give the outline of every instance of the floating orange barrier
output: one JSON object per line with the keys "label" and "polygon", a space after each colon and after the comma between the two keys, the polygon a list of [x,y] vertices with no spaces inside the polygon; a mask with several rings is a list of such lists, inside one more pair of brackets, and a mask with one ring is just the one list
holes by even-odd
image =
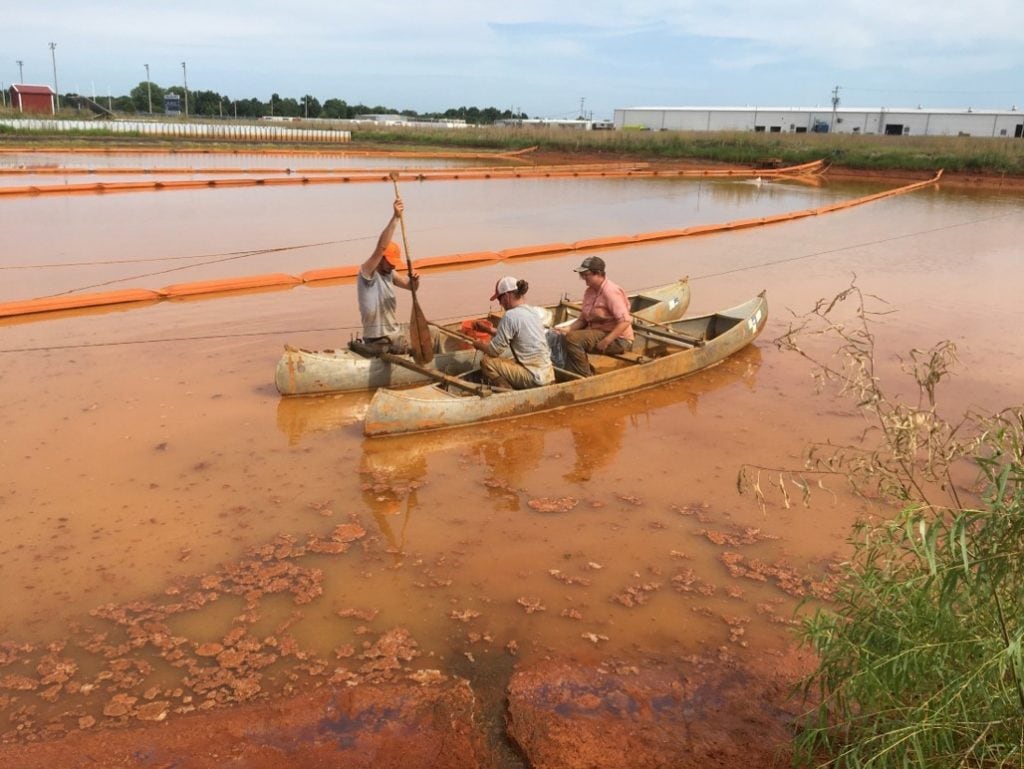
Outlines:
{"label": "floating orange barrier", "polygon": [[497,252],[503,258],[514,258],[524,256],[530,256],[546,254],[566,252],[574,250],[573,245],[568,243],[549,243],[551,244],[535,245],[504,249]]}
{"label": "floating orange barrier", "polygon": [[672,229],[645,233],[641,233],[633,236],[634,242],[644,242],[665,239],[671,239],[681,237],[686,234],[686,230],[682,229]]}
{"label": "floating orange barrier", "polygon": [[64,310],[113,305],[117,304],[159,300],[162,296],[157,292],[144,289],[128,289],[115,291],[47,297],[4,303],[0,303],[0,317],[11,317]]}
{"label": "floating orange barrier", "polygon": [[492,261],[497,261],[502,258],[500,254],[496,252],[485,251],[477,252],[462,253],[451,255],[446,255],[430,257],[414,260],[414,268],[423,268],[456,264],[467,264]]}
{"label": "floating orange barrier", "polygon": [[[697,177],[708,178],[741,178],[801,176],[820,170],[824,165],[823,160],[807,164],[770,170],[740,169],[678,169],[644,170],[634,167],[594,168],[593,164],[586,166],[554,166],[530,168],[495,168],[487,169],[399,171],[396,175],[397,180],[417,181],[546,178],[650,178],[658,177],[675,178]],[[351,183],[366,182],[391,182],[393,172],[372,171],[343,175],[316,173],[299,175],[289,172],[285,175],[257,178],[120,182],[101,182],[89,184],[61,184],[0,187],[0,196],[118,192],[229,187]],[[172,173],[191,173],[187,168]]]}
{"label": "floating orange barrier", "polygon": [[349,278],[356,276],[359,270],[359,266],[355,265],[347,265],[345,266],[317,269],[304,272],[299,276],[301,282],[306,283],[327,280]]}
{"label": "floating orange barrier", "polygon": [[[551,243],[504,249],[497,252],[482,251],[431,257],[415,261],[413,266],[420,268],[479,263],[528,256],[539,256],[634,244],[714,233],[769,224],[823,214],[914,191],[937,183],[943,173],[941,169],[932,178],[883,192],[816,208],[730,222],[621,236],[588,239],[572,243]],[[141,289],[42,298],[0,304],[0,318],[71,309],[190,296],[283,286],[355,276],[359,270],[357,264],[306,271],[299,277],[282,273],[196,282],[169,286],[157,292]]]}
{"label": "floating orange barrier", "polygon": [[173,285],[160,289],[159,293],[166,298],[172,298],[222,292],[231,292],[249,289],[298,284],[302,282],[298,277],[281,273],[236,278],[218,279]]}
{"label": "floating orange barrier", "polygon": [[636,241],[636,236],[632,235],[620,235],[605,237],[588,239],[574,242],[573,247],[574,250],[582,250],[625,245],[631,244]]}

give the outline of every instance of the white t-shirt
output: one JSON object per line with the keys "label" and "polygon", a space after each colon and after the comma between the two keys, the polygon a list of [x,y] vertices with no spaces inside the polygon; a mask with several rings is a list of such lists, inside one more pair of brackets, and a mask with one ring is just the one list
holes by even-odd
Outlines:
{"label": "white t-shirt", "polygon": [[554,372],[544,327],[537,311],[528,305],[521,304],[505,312],[489,345],[487,354],[499,358],[506,350],[511,349],[516,360],[532,374],[537,385],[551,384],[554,380]]}
{"label": "white t-shirt", "polygon": [[360,272],[357,277],[357,296],[363,331],[363,339],[371,339],[385,336],[392,337],[400,336],[402,332],[397,321],[396,311],[397,303],[394,289],[393,276],[375,271],[369,280]]}

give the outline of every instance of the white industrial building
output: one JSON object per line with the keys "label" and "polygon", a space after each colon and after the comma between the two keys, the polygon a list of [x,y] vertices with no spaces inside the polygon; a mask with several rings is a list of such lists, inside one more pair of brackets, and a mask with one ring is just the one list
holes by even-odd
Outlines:
{"label": "white industrial building", "polygon": [[1021,138],[1024,133],[1024,113],[1015,107],[1009,110],[972,109],[866,108],[703,107],[634,107],[614,110],[613,124],[616,130],[626,129],[664,131],[741,131],[779,133],[827,132],[874,135],[1009,137]]}

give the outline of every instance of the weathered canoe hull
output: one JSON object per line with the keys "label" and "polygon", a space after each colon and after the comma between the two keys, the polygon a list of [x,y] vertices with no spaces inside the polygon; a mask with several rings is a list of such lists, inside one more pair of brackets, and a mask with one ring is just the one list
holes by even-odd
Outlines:
{"label": "weathered canoe hull", "polygon": [[[357,391],[387,387],[405,387],[429,381],[427,377],[415,371],[377,359],[366,358],[346,349],[311,351],[287,346],[278,362],[275,373],[275,383],[279,393],[286,396]],[[631,301],[637,317],[656,322],[667,322],[681,318],[690,303],[690,291],[688,279],[631,295]],[[441,351],[435,353],[432,367],[441,373],[457,376],[473,369],[480,362],[478,353],[460,341],[444,337]],[[557,323],[566,309],[557,305],[544,308],[546,325]],[[458,331],[460,323],[446,325],[449,329]]]}
{"label": "weathered canoe hull", "polygon": [[[369,436],[389,435],[454,427],[552,410],[594,401],[648,388],[689,375],[715,365],[750,344],[760,333],[767,319],[767,303],[764,294],[732,309],[710,315],[668,323],[674,331],[690,336],[707,338],[703,345],[686,348],[671,346],[677,351],[590,377],[527,390],[494,393],[486,397],[453,394],[438,386],[430,385],[402,391],[378,390],[369,404],[364,423],[364,433]],[[638,336],[633,348],[636,353],[653,353],[657,346],[642,336]]]}

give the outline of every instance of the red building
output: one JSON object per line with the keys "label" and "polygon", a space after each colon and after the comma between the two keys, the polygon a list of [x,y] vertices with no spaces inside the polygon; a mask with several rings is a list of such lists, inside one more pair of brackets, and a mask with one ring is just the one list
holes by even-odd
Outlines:
{"label": "red building", "polygon": [[23,112],[50,114],[55,114],[55,93],[49,86],[14,84],[9,89],[11,106]]}

